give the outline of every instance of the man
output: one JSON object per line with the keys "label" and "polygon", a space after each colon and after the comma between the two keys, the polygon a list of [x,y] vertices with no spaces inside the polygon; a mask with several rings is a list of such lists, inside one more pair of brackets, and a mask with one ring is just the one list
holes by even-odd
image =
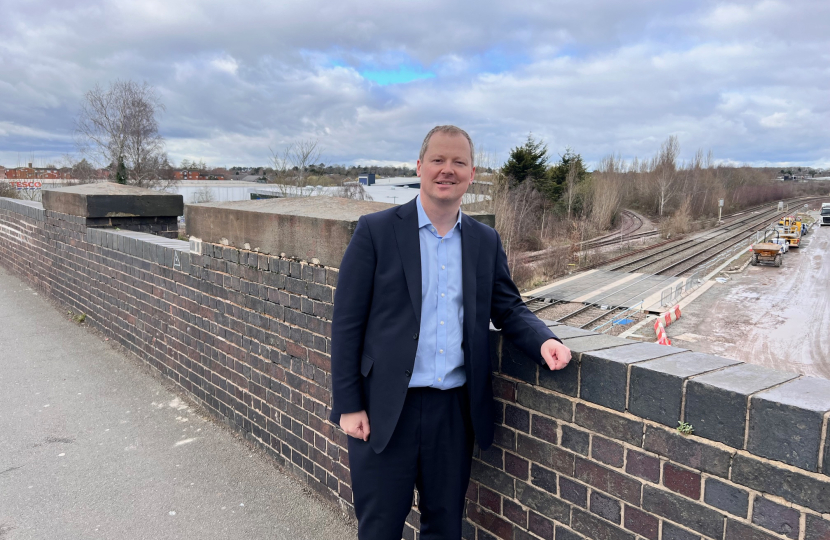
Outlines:
{"label": "man", "polygon": [[335,300],[332,330],[333,408],[331,418],[348,434],[349,461],[360,540],[399,540],[412,500],[413,486],[418,487],[422,540],[459,540],[474,439],[486,450],[493,441],[493,406],[489,344],[489,321],[526,353],[551,369],[566,367],[571,353],[524,305],[509,275],[506,257],[496,231],[459,212],[462,197],[474,180],[473,144],[466,132],[453,126],[439,126],[430,131],[422,145],[416,170],[422,181],[418,198],[404,205],[361,217],[342,261]]}

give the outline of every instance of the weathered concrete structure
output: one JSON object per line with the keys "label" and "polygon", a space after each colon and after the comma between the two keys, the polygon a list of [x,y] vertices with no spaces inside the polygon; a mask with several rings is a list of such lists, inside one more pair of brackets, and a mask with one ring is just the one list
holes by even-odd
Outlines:
{"label": "weathered concrete structure", "polygon": [[115,228],[150,233],[173,238],[178,237],[178,216],[183,215],[184,206],[182,195],[169,194],[142,188],[111,183],[94,183],[42,191],[43,209],[76,217],[85,227],[104,228]]}
{"label": "weathered concrete structure", "polygon": [[[497,408],[496,445],[486,452],[476,450],[464,534],[465,539],[647,540],[830,540],[830,446],[827,435],[830,412],[830,381],[777,372],[671,347],[638,343],[559,325],[554,330],[574,351],[574,361],[562,372],[544,371],[492,331],[494,379]],[[345,435],[326,420],[330,406],[330,329],[339,260],[357,211],[327,228],[339,231],[343,245],[331,248],[318,264],[281,257],[279,253],[304,256],[309,250],[256,246],[249,240],[268,231],[246,231],[243,226],[274,226],[267,220],[281,220],[284,238],[315,234],[305,229],[326,216],[239,218],[238,240],[204,234],[201,256],[189,252],[189,244],[142,233],[91,228],[76,217],[9,199],[0,199],[0,262],[76,312],[204,404],[216,416],[258,444],[325,498],[352,508]],[[415,538],[419,515],[413,510],[404,537]],[[683,435],[674,430],[680,420],[694,425],[695,435]]]}

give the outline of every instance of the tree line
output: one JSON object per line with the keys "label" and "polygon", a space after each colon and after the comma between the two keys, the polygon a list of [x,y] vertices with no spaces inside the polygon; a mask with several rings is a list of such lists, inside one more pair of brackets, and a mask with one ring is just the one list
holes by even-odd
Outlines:
{"label": "tree line", "polygon": [[[518,283],[528,286],[566,272],[575,257],[592,256],[578,250],[579,242],[598,236],[617,225],[623,208],[632,209],[653,219],[664,235],[680,234],[712,225],[722,199],[725,213],[804,194],[826,194],[829,188],[823,183],[792,183],[779,180],[780,169],[717,164],[712,153],[698,150],[690,160],[681,160],[679,139],[674,135],[667,137],[651,158],[626,160],[612,153],[604,157],[589,171],[580,153],[568,147],[557,159],[552,159],[545,142],[529,135],[524,143],[512,149],[506,162],[491,173],[477,176],[492,185],[490,200],[477,208],[495,212],[497,229],[502,237],[514,277]],[[522,264],[523,253],[542,249],[559,250],[563,256],[549,258],[541,267]],[[486,163],[492,162],[486,155],[476,160]]]}

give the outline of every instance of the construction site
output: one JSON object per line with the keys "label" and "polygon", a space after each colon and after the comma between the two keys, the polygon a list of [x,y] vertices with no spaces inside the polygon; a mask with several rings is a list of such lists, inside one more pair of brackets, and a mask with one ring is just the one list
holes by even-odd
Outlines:
{"label": "construction site", "polygon": [[529,308],[542,318],[582,328],[587,331],[670,345],[809,375],[830,377],[830,339],[820,331],[830,326],[830,269],[823,262],[830,249],[830,230],[820,227],[827,200],[805,197],[757,207],[728,216],[715,228],[680,239],[662,239],[639,218],[623,221],[623,229],[586,243],[586,248],[623,251],[597,267],[574,273],[524,294]]}

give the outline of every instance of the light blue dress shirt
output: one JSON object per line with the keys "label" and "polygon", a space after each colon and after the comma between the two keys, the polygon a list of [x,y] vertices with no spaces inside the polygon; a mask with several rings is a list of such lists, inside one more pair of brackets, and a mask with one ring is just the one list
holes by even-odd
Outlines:
{"label": "light blue dress shirt", "polygon": [[462,343],[463,318],[461,224],[461,211],[454,227],[445,236],[439,236],[425,212],[418,195],[416,202],[418,216],[422,285],[422,302],[419,338],[414,367],[408,387],[432,387],[444,390],[462,386],[466,381]]}

